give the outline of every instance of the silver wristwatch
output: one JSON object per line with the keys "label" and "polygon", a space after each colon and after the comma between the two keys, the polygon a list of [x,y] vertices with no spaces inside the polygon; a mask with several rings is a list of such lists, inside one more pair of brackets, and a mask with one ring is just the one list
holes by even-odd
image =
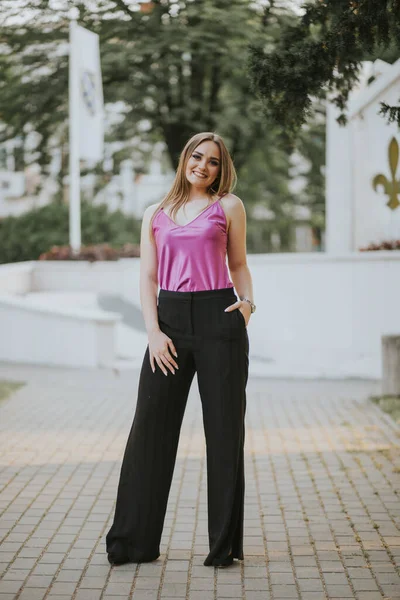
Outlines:
{"label": "silver wristwatch", "polygon": [[241,302],[242,301],[245,301],[249,303],[251,307],[251,313],[254,313],[256,309],[256,305],[249,299],[245,297],[240,297]]}

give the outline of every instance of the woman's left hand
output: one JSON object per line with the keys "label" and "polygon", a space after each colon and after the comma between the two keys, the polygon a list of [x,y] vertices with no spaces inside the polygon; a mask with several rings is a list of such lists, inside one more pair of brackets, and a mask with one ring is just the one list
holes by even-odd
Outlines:
{"label": "woman's left hand", "polygon": [[249,303],[248,302],[239,300],[235,303],[229,306],[225,309],[225,312],[230,312],[233,310],[240,310],[245,320],[246,328],[248,324],[250,319],[251,313],[251,307]]}

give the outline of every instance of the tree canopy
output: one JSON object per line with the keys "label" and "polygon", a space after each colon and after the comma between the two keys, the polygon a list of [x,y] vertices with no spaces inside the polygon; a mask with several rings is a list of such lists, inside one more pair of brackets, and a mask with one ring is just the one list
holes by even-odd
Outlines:
{"label": "tree canopy", "polygon": [[[400,0],[313,0],[304,4],[304,15],[282,24],[280,38],[273,47],[268,43],[253,42],[251,50],[250,68],[254,89],[262,100],[265,114],[281,127],[288,139],[293,139],[309,116],[312,108],[313,98],[320,97],[329,91],[334,102],[341,111],[340,121],[345,122],[345,109],[350,91],[358,80],[361,62],[369,55],[378,55],[391,47],[400,55]],[[400,125],[400,106],[391,107],[383,104],[381,113]],[[275,20],[274,1],[272,0],[264,16],[267,22]]]}
{"label": "tree canopy", "polygon": [[[258,114],[254,113],[246,69],[249,41],[271,33],[263,31],[262,12],[251,0],[201,0],[181,2],[165,0],[133,4],[124,0],[100,0],[95,3],[83,0],[73,3],[79,11],[78,23],[99,34],[105,103],[121,103],[124,118],[114,127],[113,135],[116,139],[127,140],[139,135],[141,139],[164,139],[172,162],[175,167],[182,147],[191,135],[199,131],[216,130],[228,135],[235,159],[240,166],[254,137],[260,131]],[[14,18],[21,9],[19,2],[6,2],[0,32],[4,51],[1,58],[2,75],[0,81],[0,118],[6,125],[2,139],[20,135],[30,127],[38,133],[37,160],[47,166],[52,151],[51,140],[55,133],[61,134],[66,122],[68,105],[68,33],[70,1],[27,0],[21,18]],[[236,114],[230,96],[235,95],[241,114]],[[237,91],[233,86],[240,78],[246,80]],[[246,121],[248,128],[241,127],[241,121]],[[147,134],[142,125],[148,122]]]}
{"label": "tree canopy", "polygon": [[[239,174],[238,193],[248,205],[263,203],[281,222],[289,220],[282,207],[301,201],[312,204],[310,197],[294,198],[289,189],[290,149],[279,147],[277,142],[282,128],[263,115],[262,104],[254,92],[249,74],[250,47],[272,47],[279,44],[282,29],[288,28],[295,16],[289,8],[272,11],[273,19],[260,1],[246,0],[157,0],[141,3],[131,0],[2,0],[3,9],[0,24],[1,53],[0,58],[0,120],[4,126],[0,133],[0,141],[18,136],[23,138],[34,131],[32,158],[46,173],[56,146],[64,148],[59,181],[61,186],[67,165],[68,137],[68,32],[71,5],[78,10],[77,23],[99,34],[105,106],[119,106],[121,119],[109,129],[107,141],[134,142],[143,154],[158,140],[165,141],[172,168],[176,167],[180,151],[189,137],[198,131],[215,130],[226,140]],[[116,154],[123,159],[133,151],[129,145]],[[319,157],[323,157],[323,131],[317,142]],[[311,149],[316,138],[314,134],[307,149],[308,158],[316,154]],[[101,179],[101,166],[96,172]],[[280,227],[273,221],[271,227]]]}

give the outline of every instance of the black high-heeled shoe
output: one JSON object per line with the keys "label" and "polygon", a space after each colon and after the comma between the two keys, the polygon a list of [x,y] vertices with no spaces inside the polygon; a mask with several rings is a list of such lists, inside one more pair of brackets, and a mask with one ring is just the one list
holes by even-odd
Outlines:
{"label": "black high-heeled shoe", "polygon": [[212,566],[220,568],[224,568],[232,565],[233,563],[234,557],[233,559],[233,555],[231,552],[225,559],[221,559],[215,558],[212,562]]}
{"label": "black high-heeled shoe", "polygon": [[114,542],[112,549],[108,553],[108,560],[111,565],[114,566],[120,565],[132,562],[128,556],[124,552],[123,545],[119,542]]}

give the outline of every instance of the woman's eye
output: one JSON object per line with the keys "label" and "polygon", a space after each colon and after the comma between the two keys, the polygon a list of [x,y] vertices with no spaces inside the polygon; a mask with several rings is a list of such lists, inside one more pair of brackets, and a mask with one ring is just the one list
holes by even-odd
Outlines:
{"label": "woman's eye", "polygon": [[199,159],[200,159],[200,156],[195,154],[191,155],[194,157],[192,158]]}
{"label": "woman's eye", "polygon": [[211,161],[211,164],[215,166],[218,166],[218,162],[216,161]]}

